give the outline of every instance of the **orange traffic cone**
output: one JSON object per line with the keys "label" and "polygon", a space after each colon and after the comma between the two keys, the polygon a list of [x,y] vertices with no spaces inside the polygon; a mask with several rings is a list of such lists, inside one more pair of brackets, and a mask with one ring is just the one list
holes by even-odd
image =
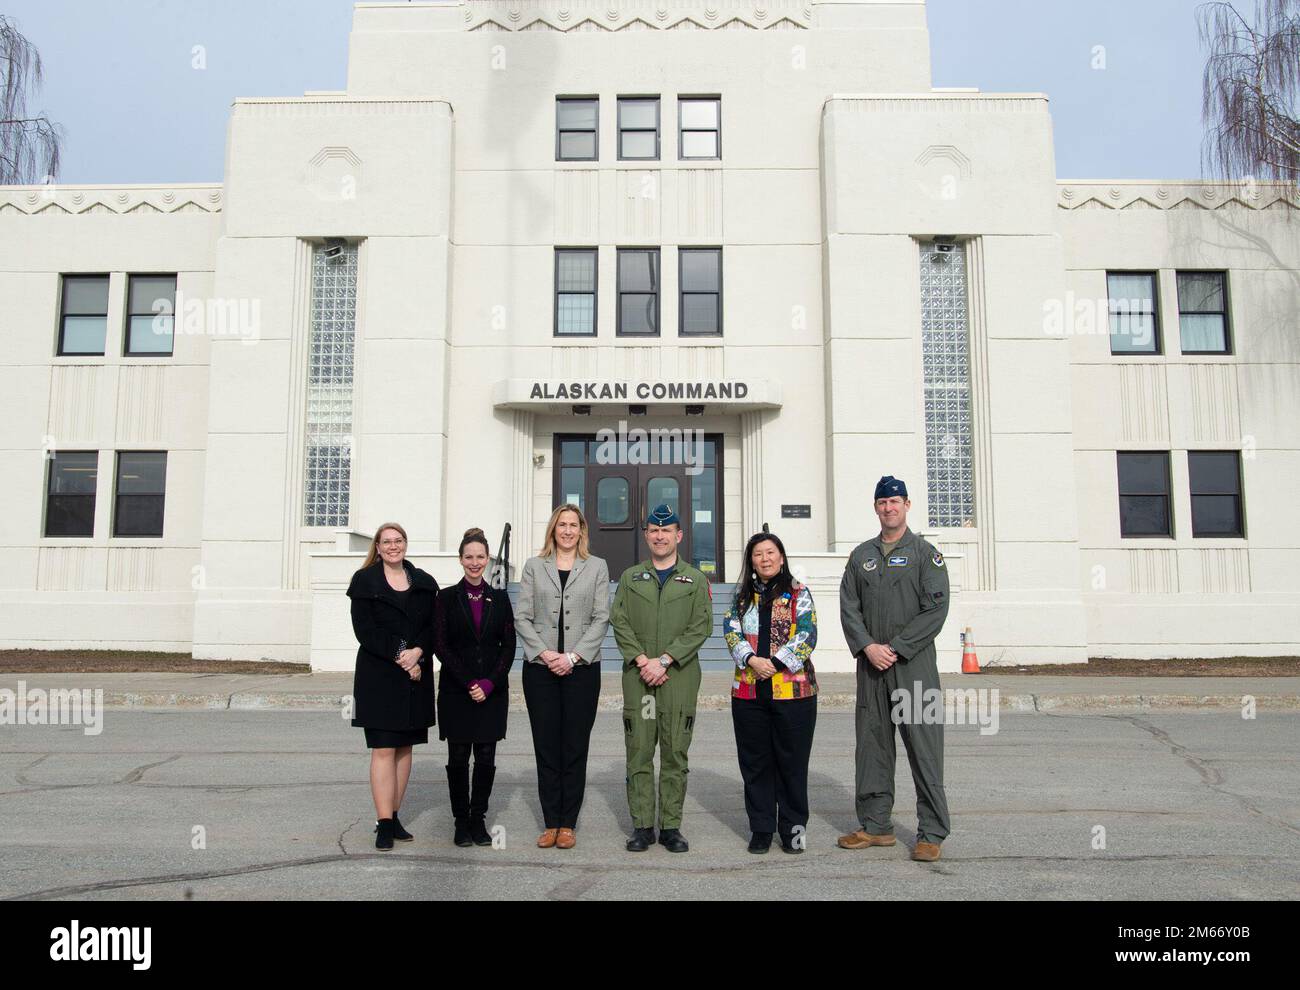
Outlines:
{"label": "orange traffic cone", "polygon": [[981,672],[973,637],[973,630],[968,626],[963,635],[963,649],[962,670],[963,674],[977,674]]}

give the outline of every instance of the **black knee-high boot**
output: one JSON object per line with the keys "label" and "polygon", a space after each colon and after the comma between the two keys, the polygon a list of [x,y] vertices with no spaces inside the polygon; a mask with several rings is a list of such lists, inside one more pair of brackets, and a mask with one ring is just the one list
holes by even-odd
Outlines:
{"label": "black knee-high boot", "polygon": [[449,793],[449,798],[454,819],[454,844],[459,847],[470,847],[474,842],[469,830],[470,810],[470,778],[468,765],[446,765]]}
{"label": "black knee-high boot", "polygon": [[485,820],[496,771],[496,766],[485,766],[476,760],[473,768],[472,789],[469,805],[469,831],[475,845],[488,846],[492,844],[492,839],[486,828]]}

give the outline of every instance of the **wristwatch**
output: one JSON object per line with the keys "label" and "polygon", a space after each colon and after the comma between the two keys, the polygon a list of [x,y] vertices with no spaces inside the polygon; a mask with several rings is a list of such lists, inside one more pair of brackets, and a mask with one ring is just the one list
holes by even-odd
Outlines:
{"label": "wristwatch", "polygon": [[658,658],[658,662],[665,671],[672,665],[673,659],[666,654],[663,654]]}
{"label": "wristwatch", "polygon": [[571,651],[566,653],[566,657],[571,665],[571,669],[576,667],[578,664],[577,655]]}

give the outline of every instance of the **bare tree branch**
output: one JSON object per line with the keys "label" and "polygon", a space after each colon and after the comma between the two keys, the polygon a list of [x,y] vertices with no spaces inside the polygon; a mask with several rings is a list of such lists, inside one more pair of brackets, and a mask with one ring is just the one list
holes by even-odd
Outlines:
{"label": "bare tree branch", "polygon": [[0,184],[38,184],[55,179],[60,170],[63,130],[45,115],[28,113],[28,100],[43,86],[44,72],[39,51],[19,32],[16,22],[8,16],[0,15],[0,81]]}
{"label": "bare tree branch", "polygon": [[1297,108],[1300,104],[1300,0],[1254,0],[1250,20],[1232,3],[1220,0],[1198,7],[1200,38],[1209,52],[1203,78],[1203,116],[1207,129],[1202,161],[1206,172],[1220,178],[1293,181],[1300,172],[1300,124],[1297,120]]}

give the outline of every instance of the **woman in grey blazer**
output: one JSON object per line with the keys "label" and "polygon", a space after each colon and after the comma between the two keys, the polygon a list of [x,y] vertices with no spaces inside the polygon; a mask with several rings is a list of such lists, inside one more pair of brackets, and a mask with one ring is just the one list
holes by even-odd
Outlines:
{"label": "woman in grey blazer", "polygon": [[541,555],[526,561],[515,616],[516,631],[525,651],[523,686],[535,748],[539,792],[545,828],[537,843],[542,848],[572,849],[576,844],[575,830],[583,800],[589,744],[600,693],[601,646],[609,623],[609,573],[605,560],[590,555],[587,523],[579,507],[567,504],[555,510],[548,525]]}

